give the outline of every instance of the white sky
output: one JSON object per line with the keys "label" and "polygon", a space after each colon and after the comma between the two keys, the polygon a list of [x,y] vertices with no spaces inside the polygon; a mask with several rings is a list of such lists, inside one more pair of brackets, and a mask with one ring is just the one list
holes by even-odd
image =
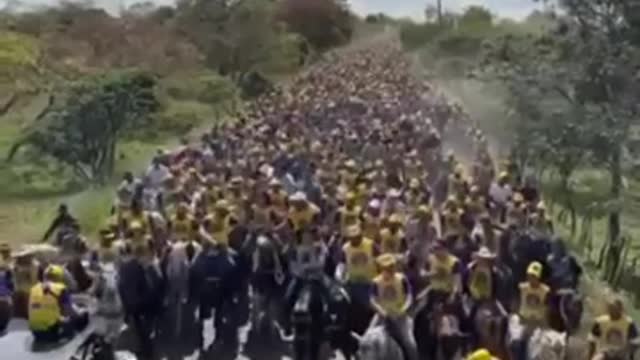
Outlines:
{"label": "white sky", "polygon": [[[354,11],[364,15],[370,13],[384,12],[392,16],[403,17],[410,17],[416,19],[422,19],[427,4],[435,4],[437,0],[349,0]],[[540,7],[531,0],[442,0],[443,7],[456,10],[460,10],[470,5],[482,5],[490,9],[501,16],[515,18],[519,19],[523,18],[533,10]],[[140,1],[132,0],[93,0],[94,4],[98,5],[112,11],[116,11],[122,4],[129,5]],[[29,6],[46,5],[54,5],[61,0],[17,0]],[[163,5],[172,4],[175,0],[151,0],[152,2]],[[10,0],[0,0],[0,7],[4,7]]]}

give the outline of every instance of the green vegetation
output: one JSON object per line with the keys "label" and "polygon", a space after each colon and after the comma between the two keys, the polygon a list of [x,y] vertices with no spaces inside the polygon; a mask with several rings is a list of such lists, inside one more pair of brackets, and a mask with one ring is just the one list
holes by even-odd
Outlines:
{"label": "green vegetation", "polygon": [[640,65],[640,24],[638,7],[615,1],[606,3],[565,0],[559,2],[559,12],[536,12],[523,22],[501,21],[482,9],[472,7],[462,14],[447,13],[440,19],[430,18],[423,24],[406,23],[400,31],[405,47],[414,50],[433,78],[447,90],[460,98],[478,123],[499,145],[498,152],[509,156],[525,172],[538,175],[544,185],[547,201],[575,247],[608,284],[638,292],[635,264],[640,256],[637,237],[640,191],[634,157],[637,149],[639,78],[636,73]]}
{"label": "green vegetation", "polygon": [[171,147],[181,138],[235,116],[244,97],[257,94],[273,82],[285,79],[323,52],[349,41],[360,20],[353,16],[342,0],[315,0],[307,2],[244,0],[230,2],[218,0],[180,0],[175,7],[157,7],[148,2],[134,4],[116,17],[83,2],[64,2],[58,7],[25,13],[1,13],[0,27],[0,238],[15,242],[32,241],[40,237],[59,201],[68,202],[90,237],[101,226],[113,198],[113,187],[122,171],[141,171],[157,148]]}

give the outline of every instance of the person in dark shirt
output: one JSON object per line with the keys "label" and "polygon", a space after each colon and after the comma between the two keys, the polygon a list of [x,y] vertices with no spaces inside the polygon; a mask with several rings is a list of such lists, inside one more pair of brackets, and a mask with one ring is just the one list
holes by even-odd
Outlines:
{"label": "person in dark shirt", "polygon": [[71,228],[78,227],[78,221],[69,213],[68,208],[66,204],[61,204],[58,209],[58,214],[49,227],[42,238],[42,242],[46,242],[49,238],[56,230],[67,227]]}

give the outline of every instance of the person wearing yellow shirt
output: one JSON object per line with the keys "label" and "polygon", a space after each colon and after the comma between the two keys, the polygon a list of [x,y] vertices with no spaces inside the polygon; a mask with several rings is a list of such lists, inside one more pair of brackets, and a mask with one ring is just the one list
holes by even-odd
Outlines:
{"label": "person wearing yellow shirt", "polygon": [[387,227],[382,229],[380,233],[380,239],[381,251],[384,253],[400,254],[407,250],[407,245],[403,228],[404,226],[403,222],[399,215],[395,214],[389,218]]}
{"label": "person wearing yellow shirt", "polygon": [[177,207],[175,213],[170,217],[169,224],[169,229],[171,237],[174,241],[185,241],[192,240],[191,223],[193,218],[189,212],[188,204],[185,202],[180,202]]}
{"label": "person wearing yellow shirt", "polygon": [[463,212],[455,196],[449,196],[443,205],[443,209],[441,213],[441,231],[443,235],[448,236],[456,236],[462,233],[462,218]]}
{"label": "person wearing yellow shirt", "polygon": [[413,302],[413,298],[409,283],[405,276],[400,272],[396,271],[396,258],[390,254],[383,254],[377,259],[381,272],[378,276],[374,278],[370,299],[370,304],[376,313],[371,323],[371,327],[379,326],[384,324],[390,336],[396,340],[403,350],[405,360],[418,360],[419,358],[413,330],[413,319],[406,313]]}
{"label": "person wearing yellow shirt", "polygon": [[214,213],[207,216],[204,220],[202,237],[211,241],[221,246],[226,247],[228,246],[229,239],[229,235],[236,223],[235,218],[231,215],[230,204],[225,200],[223,199],[216,202]]}
{"label": "person wearing yellow shirt", "polygon": [[64,269],[56,265],[51,265],[45,270],[43,281],[38,283],[31,288],[29,298],[29,309],[28,317],[29,327],[37,343],[53,343],[65,338],[73,337],[76,331],[80,331],[86,327],[88,323],[88,314],[85,312],[77,312],[74,310],[69,292],[64,284]]}
{"label": "person wearing yellow shirt", "polygon": [[531,327],[541,326],[545,326],[547,322],[547,314],[550,297],[550,288],[541,281],[543,267],[541,263],[535,261],[528,265],[527,272],[526,271],[527,279],[525,282],[519,284],[519,303],[518,312],[523,322]]}
{"label": "person wearing yellow shirt", "polygon": [[360,226],[356,225],[352,225],[346,229],[344,234],[346,241],[342,248],[338,266],[336,270],[336,278],[344,282],[345,286],[353,301],[354,301],[364,306],[368,305],[371,284],[376,272],[375,265],[375,259],[379,252],[373,240],[363,236]]}
{"label": "person wearing yellow shirt", "polygon": [[461,264],[457,257],[451,254],[444,240],[438,240],[434,245],[433,252],[428,256],[426,268],[430,279],[429,287],[430,291],[427,301],[427,308],[431,309],[436,304],[444,302],[454,302],[456,298],[461,292],[461,277],[462,269]]}
{"label": "person wearing yellow shirt", "polygon": [[312,226],[317,223],[318,217],[320,210],[316,205],[308,201],[306,195],[302,192],[296,192],[288,199],[291,206],[288,213],[288,220],[294,232],[296,232],[308,227]]}
{"label": "person wearing yellow shirt", "polygon": [[597,317],[592,327],[589,336],[589,359],[596,360],[604,360],[612,358],[617,359],[626,359],[637,349],[640,344],[640,340],[637,327],[631,318],[625,314],[623,305],[621,299],[614,298],[609,301],[607,308],[607,314]]}
{"label": "person wearing yellow shirt", "polygon": [[356,225],[360,223],[360,219],[362,208],[357,205],[357,198],[355,192],[348,192],[345,196],[345,202],[343,206],[338,209],[338,222],[340,229],[344,232],[349,226]]}

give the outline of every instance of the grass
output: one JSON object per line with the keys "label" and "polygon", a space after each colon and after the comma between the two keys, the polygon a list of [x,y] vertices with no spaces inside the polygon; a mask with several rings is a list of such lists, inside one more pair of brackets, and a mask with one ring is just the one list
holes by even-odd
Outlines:
{"label": "grass", "polygon": [[[158,136],[149,136],[143,139],[120,141],[117,150],[118,155],[113,180],[104,186],[94,187],[74,181],[67,170],[58,166],[53,160],[35,156],[20,156],[10,163],[3,159],[21,132],[21,128],[40,111],[46,103],[46,99],[35,98],[18,111],[0,118],[0,241],[7,241],[15,245],[39,240],[54,216],[58,205],[63,202],[68,204],[89,238],[94,238],[100,227],[104,225],[113,200],[115,187],[122,173],[126,171],[141,172],[147,165],[149,160],[158,148],[170,148],[178,144],[179,137],[176,132],[167,131]],[[200,104],[192,101],[171,101],[167,110],[168,114],[188,113],[195,114],[196,119],[187,117],[177,119],[178,121],[195,122],[187,130],[196,130],[219,118],[219,114],[214,107]]]}

